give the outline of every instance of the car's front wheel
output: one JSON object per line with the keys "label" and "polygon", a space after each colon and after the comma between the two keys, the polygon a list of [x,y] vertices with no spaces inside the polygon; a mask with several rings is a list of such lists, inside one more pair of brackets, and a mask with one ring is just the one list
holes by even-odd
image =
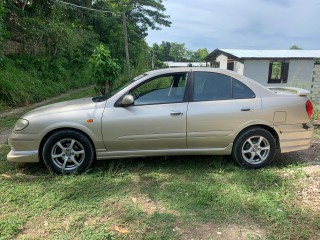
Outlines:
{"label": "car's front wheel", "polygon": [[46,141],[43,148],[42,155],[44,162],[49,169],[56,173],[61,174],[68,174],[72,173],[77,172],[81,173],[86,171],[91,165],[95,158],[94,149],[89,139],[83,134],[77,131],[73,130],[62,130],[52,134]]}
{"label": "car's front wheel", "polygon": [[272,134],[268,131],[262,128],[251,128],[244,132],[239,135],[236,139],[233,148],[232,157],[240,166],[244,166],[255,169],[263,167],[267,165],[274,159],[276,152],[276,141]]}

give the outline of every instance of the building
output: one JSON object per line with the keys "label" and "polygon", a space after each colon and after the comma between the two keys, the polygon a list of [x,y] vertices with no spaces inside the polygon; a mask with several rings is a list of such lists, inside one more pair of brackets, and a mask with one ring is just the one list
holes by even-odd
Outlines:
{"label": "building", "polygon": [[206,62],[180,62],[168,61],[164,61],[166,62],[162,62],[170,68],[175,67],[190,67],[188,66],[197,67],[206,67]]}
{"label": "building", "polygon": [[266,86],[281,86],[300,87],[311,90],[315,94],[320,95],[320,65],[318,65],[320,58],[320,50],[251,50],[229,49],[216,49],[205,58],[206,62],[212,67],[217,67],[232,70],[238,73],[246,76]]}

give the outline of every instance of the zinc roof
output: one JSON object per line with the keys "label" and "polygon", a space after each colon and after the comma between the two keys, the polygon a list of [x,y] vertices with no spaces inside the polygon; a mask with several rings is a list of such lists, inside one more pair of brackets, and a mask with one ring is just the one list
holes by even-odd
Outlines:
{"label": "zinc roof", "polygon": [[237,58],[241,58],[246,59],[246,58],[253,59],[260,59],[281,58],[293,58],[316,59],[320,59],[320,50],[257,50],[237,49],[216,49],[206,57],[206,59],[210,57],[220,53],[220,52],[228,54],[233,56]]}

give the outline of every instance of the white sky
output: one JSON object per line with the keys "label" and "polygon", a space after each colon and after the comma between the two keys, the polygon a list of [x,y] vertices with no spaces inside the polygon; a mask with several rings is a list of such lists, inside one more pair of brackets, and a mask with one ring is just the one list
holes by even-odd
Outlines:
{"label": "white sky", "polygon": [[170,28],[163,28],[159,31],[150,31],[146,39],[150,46],[155,42],[160,43],[163,41],[185,43],[188,49],[196,50],[200,48],[207,48],[210,52],[216,48],[263,49],[287,49],[294,44],[305,49],[320,49],[320,0],[167,0],[163,2],[167,9],[166,14],[170,15],[172,24]]}

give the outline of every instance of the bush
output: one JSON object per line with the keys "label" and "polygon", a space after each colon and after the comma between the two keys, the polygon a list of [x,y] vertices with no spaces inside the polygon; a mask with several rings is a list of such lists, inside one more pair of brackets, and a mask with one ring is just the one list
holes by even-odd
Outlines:
{"label": "bush", "polygon": [[85,65],[81,68],[66,69],[58,62],[50,62],[44,58],[42,58],[42,63],[38,64],[41,59],[37,58],[32,62],[30,57],[22,58],[20,56],[19,61],[15,59],[7,62],[4,67],[0,72],[0,105],[2,110],[7,107],[14,107],[28,105],[28,104],[40,101],[52,96],[58,95],[76,88],[87,86],[94,83],[90,67],[89,65]]}

